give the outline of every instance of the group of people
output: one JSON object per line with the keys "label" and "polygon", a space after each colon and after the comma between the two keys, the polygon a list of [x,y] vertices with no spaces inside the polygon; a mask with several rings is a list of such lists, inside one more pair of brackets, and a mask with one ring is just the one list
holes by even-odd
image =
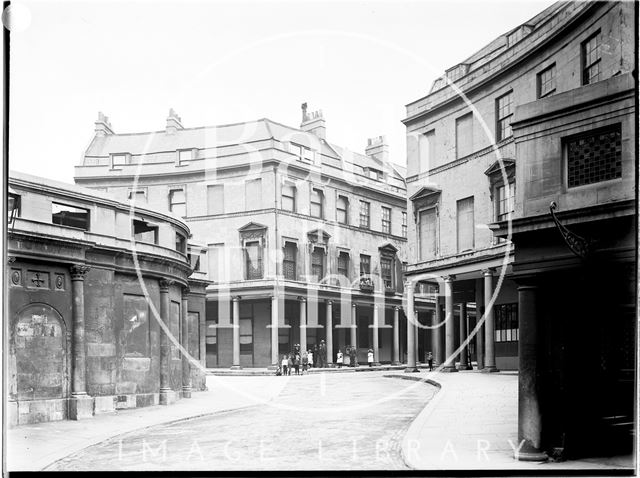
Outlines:
{"label": "group of people", "polygon": [[336,355],[336,365],[339,369],[343,366],[350,366],[355,367],[357,364],[357,358],[356,356],[357,350],[355,346],[347,345],[345,349],[344,355],[340,349],[339,349]]}
{"label": "group of people", "polygon": [[292,374],[298,375],[307,373],[309,369],[315,366],[319,368],[326,367],[327,363],[326,354],[326,345],[323,339],[319,345],[315,345],[309,349],[301,351],[300,344],[295,344],[293,350],[287,354],[283,354],[280,365],[275,375],[283,375],[288,376]]}

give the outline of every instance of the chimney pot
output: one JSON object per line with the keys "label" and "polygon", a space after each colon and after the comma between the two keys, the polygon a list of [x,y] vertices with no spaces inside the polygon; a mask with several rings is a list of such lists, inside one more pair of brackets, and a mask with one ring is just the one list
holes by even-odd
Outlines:
{"label": "chimney pot", "polygon": [[174,134],[178,130],[184,129],[182,125],[180,116],[175,112],[173,108],[170,108],[169,112],[169,116],[167,117],[166,124],[166,134]]}
{"label": "chimney pot", "polygon": [[301,129],[306,132],[311,133],[322,139],[326,139],[326,127],[324,118],[321,110],[314,111],[309,113],[307,111],[307,104],[306,102],[302,104],[302,122],[300,126]]}
{"label": "chimney pot", "polygon": [[95,122],[95,127],[94,129],[97,136],[102,136],[115,134],[110,123],[108,117],[101,112],[98,112],[98,118]]}

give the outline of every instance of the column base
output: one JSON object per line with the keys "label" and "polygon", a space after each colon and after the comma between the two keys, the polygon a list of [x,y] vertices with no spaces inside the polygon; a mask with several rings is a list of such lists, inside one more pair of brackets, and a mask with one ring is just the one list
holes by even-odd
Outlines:
{"label": "column base", "polygon": [[440,371],[444,373],[449,373],[458,372],[458,369],[453,365],[450,365],[443,367]]}
{"label": "column base", "polygon": [[243,368],[239,365],[234,365],[229,368],[232,370],[240,370]]}
{"label": "column base", "polygon": [[419,372],[419,369],[417,367],[413,366],[408,366],[404,369],[404,373],[414,373]]}
{"label": "column base", "polygon": [[495,373],[500,371],[494,366],[487,366],[482,369],[483,374],[484,373]]}
{"label": "column base", "polygon": [[473,370],[473,367],[470,365],[460,365],[456,368],[459,370]]}
{"label": "column base", "polygon": [[93,417],[94,413],[94,399],[85,393],[81,395],[73,396],[69,400],[69,405],[68,412],[70,420],[79,420]]}
{"label": "column base", "polygon": [[391,364],[391,365],[396,366],[401,365],[401,362],[399,361],[393,361]]}
{"label": "column base", "polygon": [[379,366],[382,365],[378,362],[374,362],[373,361],[372,366]]}
{"label": "column base", "polygon": [[169,405],[174,404],[177,400],[176,396],[176,392],[171,389],[160,389],[159,396],[159,404],[162,405]]}
{"label": "column base", "polygon": [[267,367],[267,370],[272,371],[276,371],[278,368],[278,366],[276,365],[271,365]]}
{"label": "column base", "polygon": [[536,462],[548,461],[548,456],[545,452],[537,451],[521,452],[523,451],[514,453],[514,458],[519,461]]}
{"label": "column base", "polygon": [[182,397],[185,398],[192,398],[192,387],[183,387],[182,390]]}

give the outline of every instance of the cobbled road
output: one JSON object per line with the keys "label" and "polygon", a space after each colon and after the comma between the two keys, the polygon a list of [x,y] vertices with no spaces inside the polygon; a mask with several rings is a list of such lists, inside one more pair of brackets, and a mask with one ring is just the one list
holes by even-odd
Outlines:
{"label": "cobbled road", "polygon": [[[407,469],[401,457],[400,444],[407,427],[437,391],[436,387],[422,381],[405,380],[380,372],[334,373],[272,378],[287,382],[279,395],[267,404],[226,412],[201,416],[155,426],[123,434],[70,455],[50,465],[47,470],[91,471],[104,470],[345,470],[353,469],[372,470]],[[257,388],[250,393],[261,394]]]}

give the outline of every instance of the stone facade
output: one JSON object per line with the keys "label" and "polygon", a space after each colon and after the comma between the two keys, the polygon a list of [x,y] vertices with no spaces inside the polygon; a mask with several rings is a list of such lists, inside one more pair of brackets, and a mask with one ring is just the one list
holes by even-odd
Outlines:
{"label": "stone facade", "polygon": [[197,320],[183,337],[179,329],[180,316],[160,310],[159,280],[170,280],[169,297],[204,323],[205,311],[204,293],[207,283],[190,277],[191,268],[186,254],[176,250],[175,235],[189,236],[189,230],[182,220],[139,207],[134,213],[136,220],[152,222],[156,228],[156,244],[132,243],[132,221],[129,206],[97,192],[13,172],[9,175],[10,193],[16,212],[8,233],[9,335],[9,423],[13,425],[69,418],[77,419],[120,409],[158,404],[160,397],[160,342],[163,335],[158,319],[164,320],[178,342],[172,346],[170,368],[171,394],[184,396],[182,358],[178,345],[184,344],[194,359],[185,375],[191,378],[190,388],[204,389],[204,374],[200,362],[205,362],[198,343],[205,342]]}
{"label": "stone facade", "polygon": [[193,233],[193,240],[200,244],[200,272],[215,283],[207,289],[207,367],[231,367],[273,366],[297,344],[311,348],[324,340],[329,346],[328,359],[350,344],[358,347],[357,360],[366,361],[368,348],[375,348],[376,361],[391,362],[404,359],[404,334],[394,346],[393,325],[402,303],[402,266],[406,258],[406,212],[404,172],[388,160],[388,148],[382,137],[370,139],[364,155],[352,152],[328,142],[324,117],[321,112],[307,112],[305,103],[299,130],[265,119],[246,123],[187,129],[174,121],[171,111],[165,130],[151,133],[117,134],[99,118],[94,139],[86,151],[83,165],[76,167],[76,182],[87,187],[105,190],[124,201],[134,196],[147,207],[172,210],[183,217]]}

